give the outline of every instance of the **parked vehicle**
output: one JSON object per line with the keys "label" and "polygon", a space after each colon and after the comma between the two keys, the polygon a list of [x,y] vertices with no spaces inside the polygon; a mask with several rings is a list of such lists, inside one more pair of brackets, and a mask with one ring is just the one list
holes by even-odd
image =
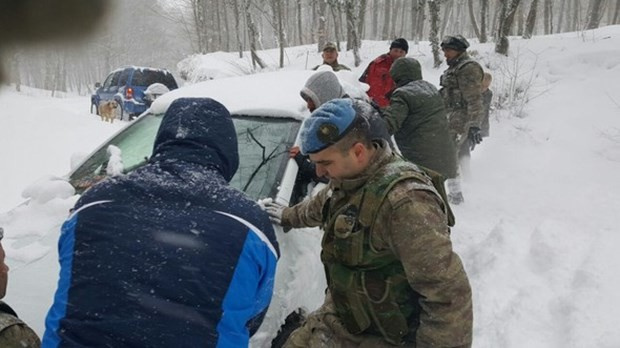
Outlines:
{"label": "parked vehicle", "polygon": [[119,106],[117,109],[118,118],[121,119],[125,118],[130,119],[144,112],[148,107],[144,100],[145,92],[150,85],[157,83],[161,83],[169,90],[173,90],[179,88],[172,74],[168,71],[164,69],[145,67],[128,66],[112,71],[107,77],[102,84],[98,82],[95,85],[96,89],[94,93],[91,97],[91,113],[99,114],[98,108],[100,101],[116,100]]}

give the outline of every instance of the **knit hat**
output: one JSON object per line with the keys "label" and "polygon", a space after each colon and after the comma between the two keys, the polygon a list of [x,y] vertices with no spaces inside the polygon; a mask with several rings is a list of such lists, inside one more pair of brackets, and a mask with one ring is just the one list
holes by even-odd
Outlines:
{"label": "knit hat", "polygon": [[407,40],[406,40],[403,38],[396,38],[390,45],[390,50],[393,48],[399,48],[405,51],[406,52],[408,52],[409,46]]}
{"label": "knit hat", "polygon": [[333,99],[340,98],[344,95],[344,91],[336,75],[333,71],[319,71],[311,76],[307,81],[305,85],[300,92],[302,98],[311,100],[317,108],[328,101]]}
{"label": "knit hat", "polygon": [[350,129],[356,116],[356,112],[353,106],[353,100],[349,98],[344,99],[337,99],[329,101],[313,112],[304,122],[300,131],[301,151],[304,155],[318,152],[336,143],[344,137]]}
{"label": "knit hat", "polygon": [[441,44],[441,48],[449,48],[453,49],[457,51],[464,51],[470,46],[469,42],[462,36],[460,35],[456,35],[454,36],[445,36],[442,41]]}

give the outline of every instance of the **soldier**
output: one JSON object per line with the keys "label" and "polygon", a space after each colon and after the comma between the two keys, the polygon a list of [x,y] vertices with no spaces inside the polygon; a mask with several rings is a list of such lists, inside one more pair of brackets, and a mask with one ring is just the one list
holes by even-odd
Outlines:
{"label": "soldier", "polygon": [[[483,76],[483,69],[478,63],[471,59],[466,51],[469,46],[468,41],[461,35],[446,36],[441,44],[448,66],[441,77],[440,82],[441,88],[440,92],[443,96],[448,113],[449,126],[456,143],[458,158],[461,165],[461,172],[467,169],[471,150],[483,140],[480,134],[480,125],[483,110],[481,88]],[[448,180],[450,202],[454,204],[462,203],[464,199],[460,187],[460,181],[456,180]]]}
{"label": "soldier", "polygon": [[[17,316],[16,312],[5,302],[0,301],[0,347],[18,347],[29,348],[40,347],[41,343],[39,338],[33,330]],[[0,299],[4,298],[6,292],[8,280],[8,274],[9,268],[4,261],[5,259],[5,253],[2,244],[0,243]],[[4,231],[0,226],[0,242],[4,236]]]}
{"label": "soldier", "polygon": [[[333,42],[329,42],[324,45],[322,52],[323,61],[322,65],[329,65],[334,71],[347,70],[352,70],[344,64],[339,64],[337,59],[338,57],[338,52],[337,47]],[[317,70],[321,65],[317,65],[311,70]]]}
{"label": "soldier", "polygon": [[393,134],[400,151],[407,160],[440,173],[446,178],[455,178],[457,174],[457,166],[456,148],[449,132],[446,112],[443,99],[435,87],[430,83],[422,79],[422,72],[420,63],[414,58],[403,57],[396,60],[389,71],[396,84],[396,88],[390,98],[390,104],[384,111],[383,115],[388,127],[389,133]]}
{"label": "soldier", "polygon": [[390,347],[397,345],[424,347],[470,347],[472,340],[472,309],[471,288],[461,261],[452,248],[446,204],[429,177],[416,166],[394,155],[384,139],[372,140],[367,116],[373,109],[368,103],[350,99],[337,99],[326,103],[315,111],[302,125],[301,138],[302,149],[316,165],[317,174],[330,177],[330,183],[314,197],[292,207],[286,207],[273,203],[267,204],[265,208],[274,222],[293,227],[320,226],[324,230],[321,259],[325,267],[328,286],[324,304],[309,316],[302,326],[291,334],[284,347]]}

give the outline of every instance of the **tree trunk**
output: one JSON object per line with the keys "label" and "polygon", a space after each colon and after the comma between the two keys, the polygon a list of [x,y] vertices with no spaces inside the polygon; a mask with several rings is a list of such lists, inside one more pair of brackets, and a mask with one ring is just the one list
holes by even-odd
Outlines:
{"label": "tree trunk", "polygon": [[430,26],[429,41],[430,41],[433,54],[434,62],[434,68],[439,68],[442,62],[440,54],[439,38],[438,34],[439,30],[440,2],[432,0],[428,2],[429,8],[430,22]]}
{"label": "tree trunk", "polygon": [[400,9],[400,4],[401,6],[402,2],[398,0],[391,0],[393,1],[391,18],[390,28],[389,39],[393,39],[397,37],[396,34],[396,30],[397,16],[399,12],[399,8],[402,12],[402,9]]}
{"label": "tree trunk", "polygon": [[524,22],[525,18],[524,13],[524,6],[522,5],[517,8],[517,19],[518,17],[517,24],[517,28],[516,35],[523,35],[524,29]]}
{"label": "tree trunk", "polygon": [[392,0],[385,0],[384,13],[384,20],[382,34],[381,40],[386,40],[391,39],[389,31],[390,31],[391,18],[392,6]]}
{"label": "tree trunk", "polygon": [[271,3],[273,18],[273,22],[274,29],[276,33],[276,37],[280,55],[279,60],[279,67],[282,68],[284,63],[284,48],[286,45],[286,36],[284,24],[284,11],[283,0],[272,0]]}
{"label": "tree trunk", "polygon": [[603,15],[603,9],[605,4],[605,0],[591,0],[590,5],[590,10],[588,14],[588,21],[586,29],[595,29],[599,27],[601,19]]}
{"label": "tree trunk", "polygon": [[418,1],[419,5],[419,9],[417,23],[418,23],[417,34],[416,36],[419,42],[424,36],[424,32],[426,19],[426,0],[420,0]]}
{"label": "tree trunk", "polygon": [[468,9],[471,25],[477,38],[478,38],[480,42],[482,42],[481,37],[481,33],[476,20],[474,11],[473,0],[468,0]]}
{"label": "tree trunk", "polygon": [[372,10],[372,14],[371,29],[372,34],[371,38],[376,40],[378,37],[379,30],[378,29],[379,15],[379,11],[378,4],[379,0],[373,0]]}
{"label": "tree trunk", "polygon": [[[445,6],[444,9],[444,15],[443,20],[441,24],[441,29],[440,34],[439,36],[443,37],[445,34],[446,29],[448,24],[449,24],[453,6]],[[438,2],[437,6],[440,7],[441,3],[441,1],[439,0],[435,0],[433,1]],[[439,16],[438,19],[439,21]]]}
{"label": "tree trunk", "polygon": [[243,58],[243,46],[241,36],[241,30],[240,26],[241,18],[241,9],[239,4],[239,0],[230,0],[229,5],[232,7],[233,15],[235,22],[235,32],[238,48],[239,58]]}
{"label": "tree trunk", "polygon": [[520,0],[500,0],[502,7],[501,5],[498,27],[497,36],[497,40],[495,48],[495,52],[508,56],[509,42],[508,37],[509,33],[514,21],[514,19]]}
{"label": "tree trunk", "polygon": [[318,19],[317,40],[318,44],[317,49],[318,52],[321,52],[323,47],[327,41],[327,24],[326,26],[327,18],[327,0],[319,0],[318,3],[317,15]]}
{"label": "tree trunk", "polygon": [[364,34],[364,32],[365,24],[364,26],[366,15],[365,17],[367,10],[367,0],[361,0],[360,2],[359,13],[358,18],[359,18],[358,22],[358,26],[357,30],[358,34],[358,47],[361,48],[362,44],[361,40]]}
{"label": "tree trunk", "polygon": [[544,29],[545,35],[548,35],[553,33],[553,21],[552,4],[551,0],[544,0],[544,7],[543,11],[544,21]]}
{"label": "tree trunk", "polygon": [[246,19],[246,25],[248,30],[248,34],[250,42],[250,52],[253,66],[255,69],[257,64],[262,69],[266,68],[266,65],[262,59],[258,56],[257,51],[260,44],[258,30],[254,21],[251,15],[250,8],[251,0],[244,0],[244,11]]}
{"label": "tree trunk", "polygon": [[525,30],[523,34],[523,38],[526,39],[530,39],[532,36],[535,25],[537,14],[538,0],[532,0],[528,14],[525,27]]}
{"label": "tree trunk", "polygon": [[298,37],[299,45],[303,45],[304,43],[303,34],[302,27],[303,29],[302,22],[302,0],[297,0],[296,3],[296,9],[297,15],[296,17],[297,21],[297,25]]}
{"label": "tree trunk", "polygon": [[342,40],[341,31],[341,11],[340,7],[338,3],[332,3],[331,8],[331,10],[334,21],[333,25],[334,31],[335,40],[338,48],[338,51],[341,51],[340,44]]}
{"label": "tree trunk", "polygon": [[612,23],[613,24],[620,24],[620,0],[616,0],[616,4],[613,18]]}
{"label": "tree trunk", "polygon": [[566,5],[566,1],[562,1],[560,5],[558,22],[556,28],[556,33],[558,33],[562,32],[562,28],[564,20]]}
{"label": "tree trunk", "polygon": [[489,4],[489,0],[481,0],[481,7],[480,28],[480,43],[486,43],[488,39],[487,36],[487,26],[488,20]]}
{"label": "tree trunk", "polygon": [[359,47],[360,39],[357,30],[359,17],[357,17],[359,13],[359,9],[356,9],[356,4],[360,5],[357,0],[347,0],[344,5],[345,7],[345,12],[347,20],[347,27],[351,36],[351,42],[346,42],[349,49],[353,50],[354,58],[354,63],[355,67],[359,66],[361,62],[360,53],[359,54],[360,45]]}

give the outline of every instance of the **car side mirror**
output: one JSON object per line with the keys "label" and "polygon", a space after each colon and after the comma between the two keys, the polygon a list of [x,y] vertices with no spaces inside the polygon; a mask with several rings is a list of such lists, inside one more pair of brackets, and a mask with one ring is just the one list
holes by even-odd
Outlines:
{"label": "car side mirror", "polygon": [[96,87],[94,88],[100,88],[101,87],[101,83],[100,82],[96,82],[94,86]]}

